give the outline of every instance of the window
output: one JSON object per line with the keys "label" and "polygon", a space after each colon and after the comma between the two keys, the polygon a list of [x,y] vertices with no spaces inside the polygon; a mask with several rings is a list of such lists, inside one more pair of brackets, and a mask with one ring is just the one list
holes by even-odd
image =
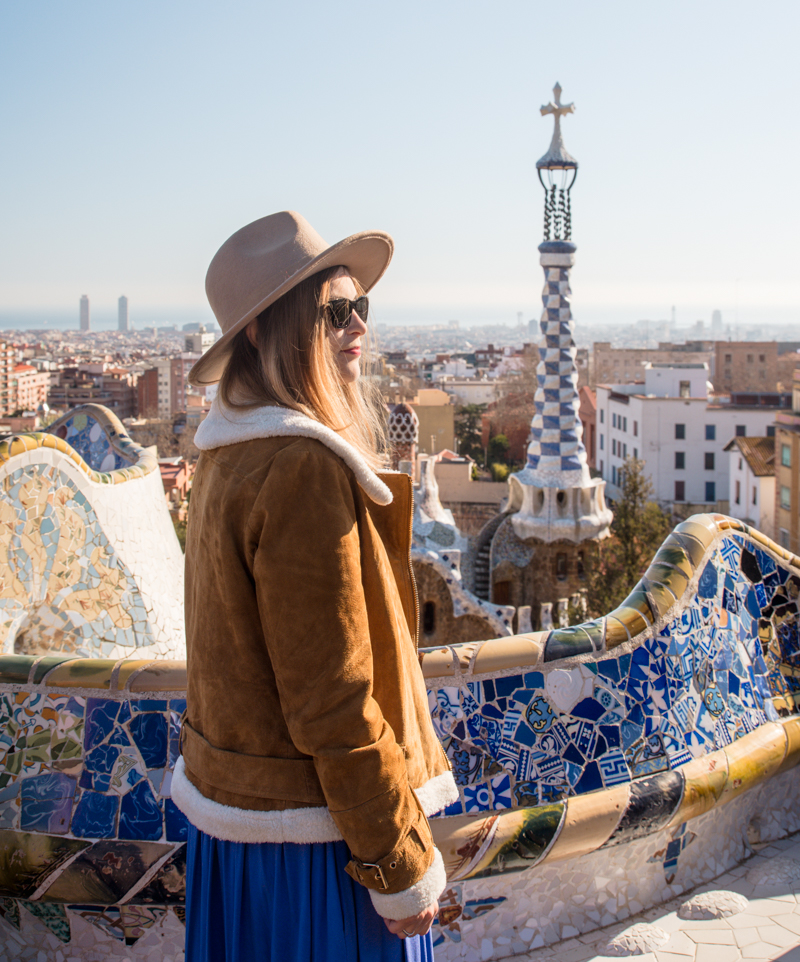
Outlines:
{"label": "window", "polygon": [[766,361],[766,357],[765,354],[760,354],[759,357],[759,361],[760,363],[764,363]]}
{"label": "window", "polygon": [[735,425],[735,436],[740,437],[746,436],[746,425]]}
{"label": "window", "polygon": [[633,424],[633,434],[636,438],[638,435],[638,421],[634,419]]}
{"label": "window", "polygon": [[566,553],[558,553],[556,556],[556,576],[558,580],[566,580],[567,576],[567,557]]}
{"label": "window", "polygon": [[757,504],[757,488],[755,485],[753,488],[752,504],[755,505]]}
{"label": "window", "polygon": [[685,438],[685,424],[681,423],[675,423],[675,439],[684,440]]}
{"label": "window", "polygon": [[604,434],[600,434],[599,439],[599,446],[600,450],[604,450]]}
{"label": "window", "polygon": [[617,417],[616,413],[612,413],[612,427],[615,428],[617,427]]}
{"label": "window", "polygon": [[754,359],[754,355],[748,353],[747,358],[747,363],[753,363]]}
{"label": "window", "polygon": [[780,542],[781,546],[788,549],[789,547],[789,534],[788,530],[781,528],[780,531]]}
{"label": "window", "polygon": [[732,361],[732,355],[730,354],[725,354],[724,359],[724,360],[726,364],[730,364]]}
{"label": "window", "polygon": [[743,461],[741,457],[739,457],[738,462],[738,469],[741,470],[742,470],[743,466]]}
{"label": "window", "polygon": [[585,555],[583,551],[579,551],[577,558],[577,573],[580,580],[585,580]]}
{"label": "window", "polygon": [[604,409],[601,409],[600,412],[600,423],[604,423]]}
{"label": "window", "polygon": [[623,447],[623,452],[622,456],[623,458],[627,458],[627,444],[623,444],[622,449]]}
{"label": "window", "polygon": [[704,458],[704,462],[705,470],[715,470],[715,457],[714,452],[705,452]]}
{"label": "window", "polygon": [[735,485],[735,504],[740,504],[741,492],[741,482],[738,480],[736,480]]}
{"label": "window", "polygon": [[612,455],[616,457],[617,449],[617,443],[615,439],[612,439]]}
{"label": "window", "polygon": [[716,425],[710,424],[712,425],[705,425],[705,439],[710,441],[716,440]]}
{"label": "window", "polygon": [[602,459],[600,462],[600,472],[601,476],[603,475],[604,471],[604,462]]}
{"label": "window", "polygon": [[705,482],[705,502],[712,502],[716,501],[715,488],[715,482]]}
{"label": "window", "polygon": [[429,635],[435,633],[436,623],[436,607],[435,602],[429,601],[423,604],[422,615],[422,629],[424,634]]}
{"label": "window", "polygon": [[638,460],[638,450],[637,448],[633,448],[633,457]]}
{"label": "window", "polygon": [[781,444],[781,463],[783,466],[790,467],[791,465],[791,452],[790,445],[786,444]]}
{"label": "window", "polygon": [[685,452],[675,452],[675,470],[681,470],[685,469]]}
{"label": "window", "polygon": [[780,507],[787,510],[791,510],[791,502],[790,489],[786,486],[781,486],[780,493]]}
{"label": "window", "polygon": [[682,380],[679,383],[679,396],[683,398],[690,398],[690,382]]}
{"label": "window", "polygon": [[766,436],[774,438],[775,436],[775,425],[768,425],[766,429]]}
{"label": "window", "polygon": [[685,501],[685,482],[681,480],[675,482],[675,501]]}
{"label": "window", "polygon": [[627,417],[623,417],[623,431],[627,432]]}
{"label": "window", "polygon": [[612,466],[612,484],[616,485],[617,483],[617,471],[616,466]]}

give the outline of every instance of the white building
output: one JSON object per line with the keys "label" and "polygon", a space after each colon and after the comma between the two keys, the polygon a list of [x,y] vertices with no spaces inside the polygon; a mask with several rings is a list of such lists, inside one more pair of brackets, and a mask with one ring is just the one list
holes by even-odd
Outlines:
{"label": "white building", "polygon": [[724,447],[729,457],[730,486],[728,514],[741,520],[774,538],[775,504],[775,439],[771,437],[735,437]]}
{"label": "white building", "polygon": [[118,331],[123,332],[129,331],[128,297],[124,296],[120,296],[118,300]]}
{"label": "white building", "polygon": [[90,306],[88,296],[84,294],[80,299],[80,331],[90,331]]}
{"label": "white building", "polygon": [[456,398],[459,404],[481,404],[490,403],[498,399],[500,395],[496,381],[479,379],[466,379],[451,377],[443,377],[434,381],[437,387]]}
{"label": "white building", "polygon": [[620,496],[621,471],[625,458],[632,456],[642,460],[658,501],[663,504],[686,503],[726,510],[730,478],[729,457],[725,452],[726,445],[734,437],[762,437],[774,431],[775,407],[731,405],[727,396],[713,397],[710,392],[707,363],[689,364],[646,364],[644,384],[597,385],[597,440],[596,463],[607,484],[607,495],[613,499]]}
{"label": "white building", "polygon": [[204,353],[215,343],[216,335],[212,332],[208,332],[203,324],[200,326],[197,332],[186,334],[185,339],[185,352],[200,355]]}

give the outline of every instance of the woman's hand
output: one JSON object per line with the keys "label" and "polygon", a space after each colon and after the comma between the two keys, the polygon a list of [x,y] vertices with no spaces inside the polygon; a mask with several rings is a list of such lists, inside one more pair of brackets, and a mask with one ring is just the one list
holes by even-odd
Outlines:
{"label": "woman's hand", "polygon": [[402,939],[425,934],[429,931],[438,911],[438,902],[434,902],[426,909],[414,916],[399,921],[384,919],[386,925],[390,932]]}

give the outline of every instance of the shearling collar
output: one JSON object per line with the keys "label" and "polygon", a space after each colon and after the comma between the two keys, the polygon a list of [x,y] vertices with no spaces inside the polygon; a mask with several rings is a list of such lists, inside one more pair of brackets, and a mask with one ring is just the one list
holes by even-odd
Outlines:
{"label": "shearling collar", "polygon": [[195,444],[201,451],[259,438],[296,436],[313,438],[323,443],[346,463],[353,472],[361,488],[376,504],[387,505],[392,502],[392,494],[388,487],[369,466],[361,455],[352,445],[331,429],[299,412],[279,406],[265,406],[248,410],[236,410],[225,408],[215,399],[208,415],[198,428],[194,440]]}

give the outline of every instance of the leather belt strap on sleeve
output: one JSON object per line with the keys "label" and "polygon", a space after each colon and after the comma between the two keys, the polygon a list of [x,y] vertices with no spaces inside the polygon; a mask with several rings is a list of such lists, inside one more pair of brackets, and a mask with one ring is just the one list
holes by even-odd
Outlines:
{"label": "leather belt strap on sleeve", "polygon": [[[374,863],[365,862],[351,854],[351,860],[345,867],[345,871],[353,878],[367,888],[380,892],[387,892],[391,894],[408,886],[407,879],[415,868],[420,877],[430,866],[433,860],[433,844],[429,833],[427,842],[415,824],[404,840],[393,852]],[[424,872],[417,871],[421,863]]]}
{"label": "leather belt strap on sleeve", "polygon": [[224,750],[213,746],[185,720],[181,730],[181,747],[186,765],[198,778],[219,789],[239,795],[326,806],[326,801],[312,759],[289,759],[247,754]]}

